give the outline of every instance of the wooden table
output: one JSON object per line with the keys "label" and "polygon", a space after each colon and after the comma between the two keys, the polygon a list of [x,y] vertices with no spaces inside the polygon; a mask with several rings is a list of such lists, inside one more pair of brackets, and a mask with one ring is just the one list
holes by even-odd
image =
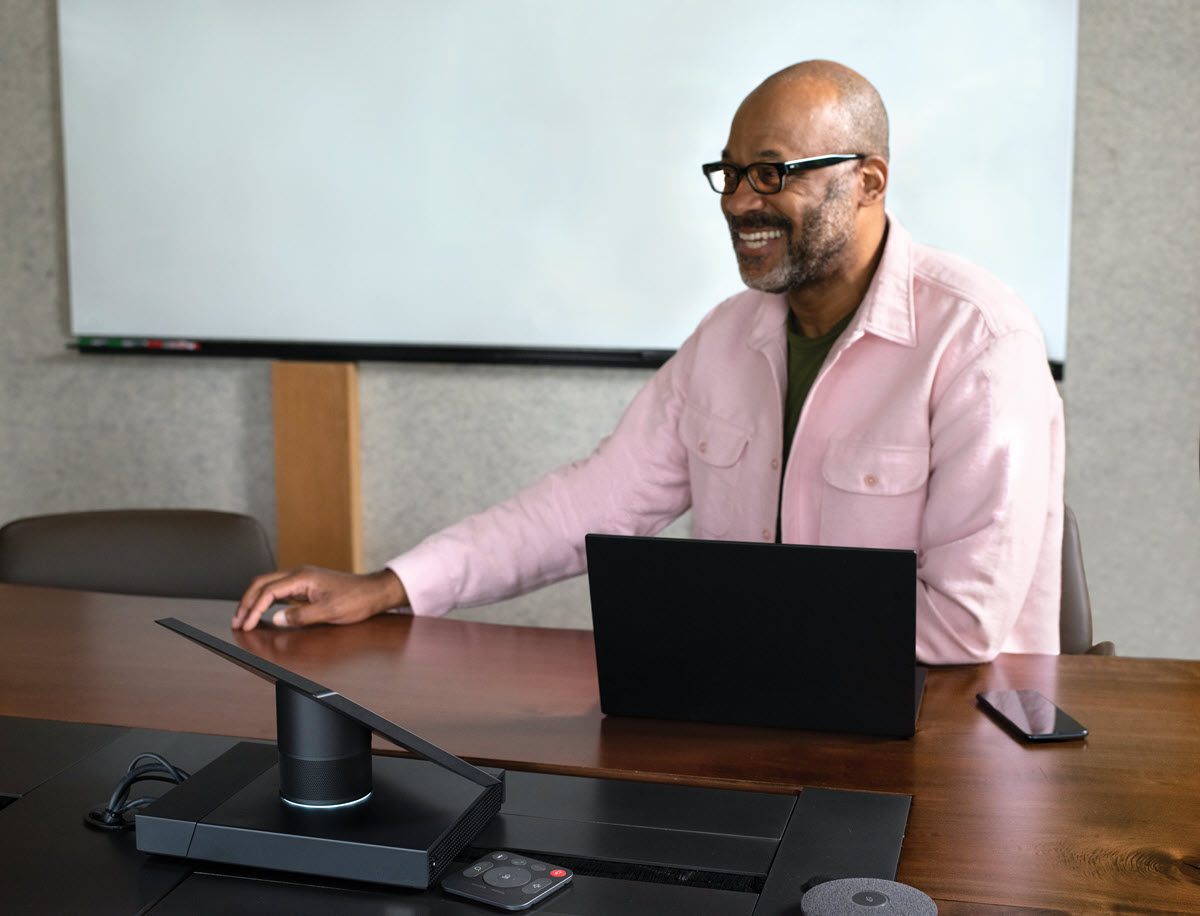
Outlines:
{"label": "wooden table", "polygon": [[[913,801],[897,878],[937,899],[940,912],[1200,913],[1200,662],[1089,656],[1002,656],[994,664],[931,670],[915,737],[904,739],[605,717],[600,713],[591,633],[388,615],[352,627],[231,632],[232,603],[120,596],[0,585],[0,714],[256,738],[274,737],[274,691],[267,682],[153,623],[158,617],[175,616],[323,684],[471,762],[531,771],[779,791],[815,786],[911,794]],[[975,693],[997,687],[1035,687],[1090,727],[1086,742],[1027,747],[1011,738],[976,706]]]}

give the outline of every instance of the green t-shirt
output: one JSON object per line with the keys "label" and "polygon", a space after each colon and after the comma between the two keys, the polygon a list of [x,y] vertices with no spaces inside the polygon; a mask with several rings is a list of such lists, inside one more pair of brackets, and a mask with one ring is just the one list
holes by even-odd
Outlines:
{"label": "green t-shirt", "polygon": [[798,327],[794,313],[789,311],[787,323],[788,355],[788,372],[784,416],[784,442],[783,461],[785,465],[806,398],[834,342],[846,328],[854,315],[854,311],[850,312],[825,334],[816,338],[805,337]]}
{"label": "green t-shirt", "polygon": [[[846,328],[854,315],[853,309],[827,333],[818,338],[807,338],[800,330],[793,313],[789,310],[786,329],[788,345],[788,370],[783,423],[783,453],[781,466],[785,468],[802,409],[809,392],[834,342]],[[777,521],[776,541],[780,541],[781,517]],[[782,481],[780,497],[782,499]]]}

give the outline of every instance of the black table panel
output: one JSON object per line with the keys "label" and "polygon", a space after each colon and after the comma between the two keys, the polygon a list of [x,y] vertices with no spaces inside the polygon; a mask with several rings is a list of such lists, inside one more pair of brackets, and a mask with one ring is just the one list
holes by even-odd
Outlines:
{"label": "black table panel", "polygon": [[[477,848],[511,848],[574,868],[574,882],[530,911],[542,914],[609,916],[613,913],[702,916],[797,913],[802,883],[814,874],[894,877],[910,799],[904,796],[806,788],[797,796],[510,772],[504,809],[472,844]],[[274,912],[460,916],[500,911],[444,894],[438,886],[425,891],[357,884],[144,855],[136,850],[133,832],[101,833],[84,826],[85,813],[105,803],[135,755],[152,750],[193,773],[239,742],[229,738],[0,718],[0,743],[5,749],[0,775],[23,794],[0,812],[0,885],[5,913],[173,914]],[[170,784],[139,783],[133,795],[160,795]]]}
{"label": "black table panel", "polygon": [[[134,913],[162,898],[192,871],[189,865],[147,857],[136,851],[133,832],[107,833],[90,829],[83,824],[86,812],[107,802],[133,757],[146,750],[158,753],[185,770],[194,771],[235,743],[231,738],[132,730],[109,742],[0,811],[0,884],[5,914],[86,913],[92,916]],[[171,787],[166,783],[142,783],[137,786],[139,795],[157,795]]]}
{"label": "black table panel", "polygon": [[61,722],[0,716],[0,733],[3,737],[3,751],[0,755],[0,796],[18,798],[106,744],[111,743],[129,730],[124,728]]}

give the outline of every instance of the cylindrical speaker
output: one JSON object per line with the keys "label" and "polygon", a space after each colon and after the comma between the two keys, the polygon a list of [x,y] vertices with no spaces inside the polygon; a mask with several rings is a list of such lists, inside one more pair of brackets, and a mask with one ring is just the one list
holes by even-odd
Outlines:
{"label": "cylindrical speaker", "polygon": [[276,682],[277,729],[279,757],[280,795],[289,803],[311,807],[330,807],[354,803],[367,797],[372,789],[371,732],[367,727],[295,690]]}
{"label": "cylindrical speaker", "polygon": [[883,879],[858,878],[835,879],[817,885],[805,893],[801,901],[802,916],[936,916],[937,908],[932,899],[920,891],[907,885]]}

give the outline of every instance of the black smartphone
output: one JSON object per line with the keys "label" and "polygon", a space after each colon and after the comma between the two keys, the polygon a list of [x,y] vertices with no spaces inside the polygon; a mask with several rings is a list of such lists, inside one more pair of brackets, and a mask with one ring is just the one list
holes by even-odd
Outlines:
{"label": "black smartphone", "polygon": [[1088,731],[1083,725],[1060,709],[1052,702],[1037,691],[1030,689],[1002,689],[977,693],[977,699],[983,707],[991,712],[1022,740],[1033,742],[1058,741],[1081,739],[1088,735]]}

